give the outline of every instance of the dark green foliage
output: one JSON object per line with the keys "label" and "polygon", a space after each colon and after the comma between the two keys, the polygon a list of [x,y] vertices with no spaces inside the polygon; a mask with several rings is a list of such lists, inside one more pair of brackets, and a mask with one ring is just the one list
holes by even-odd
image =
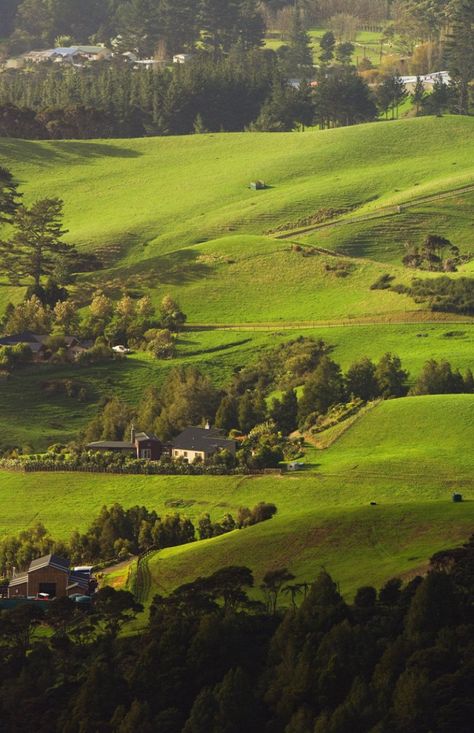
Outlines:
{"label": "dark green foliage", "polygon": [[61,260],[66,259],[75,250],[72,246],[65,243],[62,238],[68,232],[62,228],[62,212],[63,202],[59,199],[44,199],[33,203],[32,207],[21,206],[16,210],[14,220],[15,232],[11,242],[0,242],[0,252],[2,259],[2,270],[17,282],[26,277],[33,278],[35,288],[39,291],[42,276],[52,274]]}
{"label": "dark green foliage", "polygon": [[281,399],[275,398],[273,399],[270,411],[270,417],[275,423],[277,427],[284,435],[288,435],[297,429],[298,402],[295,389],[290,389],[283,393]]}
{"label": "dark green foliage", "polygon": [[314,92],[315,118],[321,128],[346,126],[374,120],[377,116],[377,109],[371,93],[366,83],[351,67],[343,66],[332,70],[328,73],[321,72],[318,76],[318,84]]}
{"label": "dark green foliage", "polygon": [[318,366],[312,375],[308,379],[305,384],[303,394],[299,402],[299,420],[301,424],[307,417],[313,413],[320,415],[326,413],[331,406],[343,401],[345,393],[343,377],[339,365],[326,356],[323,356]]}
{"label": "dark green foliage", "polygon": [[431,310],[436,311],[452,312],[470,315],[474,314],[474,279],[465,277],[454,279],[444,276],[434,279],[425,280],[419,279],[414,280],[408,293],[413,297],[428,301]]}
{"label": "dark green foliage", "polygon": [[459,371],[453,371],[450,364],[446,361],[438,362],[432,359],[426,362],[419,377],[410,393],[417,395],[438,394],[448,394],[468,392],[472,392],[472,373],[466,375],[465,381]]}
{"label": "dark green foliage", "polygon": [[376,367],[374,363],[366,357],[357,362],[353,363],[349,368],[346,375],[346,389],[348,395],[353,395],[365,401],[371,400],[377,397],[380,393],[379,384],[376,377]]}
{"label": "dark green foliage", "polygon": [[451,30],[448,39],[446,53],[449,71],[455,83],[454,87],[456,98],[456,111],[461,114],[466,114],[469,110],[469,84],[474,76],[474,0],[456,0],[452,3]]}
{"label": "dark green foliage", "polygon": [[334,53],[335,49],[336,41],[335,37],[332,31],[325,32],[320,41],[321,52],[319,57],[321,62],[325,64],[331,61],[334,57]]}
{"label": "dark green foliage", "polygon": [[[33,604],[0,613],[0,643],[2,662],[0,706],[4,730],[25,731],[33,727],[55,732],[157,730],[167,733],[259,733],[263,730],[294,733],[411,732],[470,733],[472,726],[473,632],[470,618],[474,592],[474,540],[461,547],[437,553],[425,578],[417,578],[402,589],[401,580],[389,581],[378,595],[373,587],[360,588],[352,605],[344,602],[333,579],[323,570],[304,596],[288,569],[276,567],[264,573],[263,584],[269,608],[249,596],[255,584],[252,572],[247,567],[229,566],[154,598],[150,611],[150,624],[143,635],[121,636],[118,631],[142,609],[128,592],[105,588],[97,594],[90,613],[80,613],[67,598],[55,601],[46,615]],[[291,596],[294,600],[286,613],[279,605]],[[52,630],[37,634],[39,623]],[[16,700],[23,699],[20,713]]]}
{"label": "dark green foliage", "polygon": [[18,185],[15,181],[10,171],[6,168],[0,167],[0,224],[11,222],[14,215],[18,207],[19,203]]}
{"label": "dark green foliage", "polygon": [[375,376],[378,384],[379,394],[385,399],[396,397],[402,397],[406,395],[408,390],[407,380],[409,375],[402,367],[401,362],[398,356],[386,353],[380,360],[376,368]]}
{"label": "dark green foliage", "polygon": [[400,105],[408,95],[404,84],[401,78],[396,76],[391,76],[385,78],[377,89],[377,99],[380,111],[387,116],[390,111],[392,119],[398,118],[398,110]]}

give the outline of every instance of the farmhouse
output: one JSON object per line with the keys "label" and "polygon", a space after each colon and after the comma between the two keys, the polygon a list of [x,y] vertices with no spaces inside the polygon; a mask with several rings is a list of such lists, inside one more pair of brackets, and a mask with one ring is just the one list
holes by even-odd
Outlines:
{"label": "farmhouse", "polygon": [[130,441],[99,441],[90,443],[86,446],[88,450],[94,451],[122,453],[138,459],[153,460],[159,460],[163,453],[163,445],[156,435],[150,433],[140,432],[136,432],[133,426],[131,432]]}
{"label": "farmhouse", "polygon": [[226,438],[224,432],[216,428],[211,428],[208,423],[205,428],[199,427],[188,427],[172,441],[171,450],[171,455],[174,460],[181,459],[188,463],[193,463],[197,460],[204,461],[216,453],[225,450],[230,451],[234,456],[236,452],[236,442]]}
{"label": "farmhouse", "polygon": [[[24,331],[24,332],[0,338],[0,346],[15,346],[20,344],[24,344],[28,346],[32,353],[34,361],[39,362],[48,361],[51,354],[48,348],[49,336],[41,334],[36,334],[30,331]],[[81,354],[89,349],[93,346],[93,341],[88,339],[81,340],[73,336],[64,336],[64,343],[66,350],[66,358],[70,361],[75,361]]]}
{"label": "farmhouse", "polygon": [[83,595],[89,594],[89,579],[82,574],[76,573],[70,570],[68,561],[55,555],[50,554],[32,561],[27,572],[14,576],[10,581],[8,588],[8,598],[27,597],[40,597],[45,596],[51,598],[69,596],[79,593]]}

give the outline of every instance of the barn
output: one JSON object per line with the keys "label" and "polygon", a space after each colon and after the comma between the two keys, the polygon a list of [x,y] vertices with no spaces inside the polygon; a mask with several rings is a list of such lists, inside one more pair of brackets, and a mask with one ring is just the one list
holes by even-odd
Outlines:
{"label": "barn", "polygon": [[8,588],[8,598],[27,597],[37,598],[44,595],[50,598],[69,596],[75,593],[88,594],[89,590],[89,579],[71,571],[67,560],[56,555],[50,554],[32,561],[27,572],[14,576],[10,581]]}

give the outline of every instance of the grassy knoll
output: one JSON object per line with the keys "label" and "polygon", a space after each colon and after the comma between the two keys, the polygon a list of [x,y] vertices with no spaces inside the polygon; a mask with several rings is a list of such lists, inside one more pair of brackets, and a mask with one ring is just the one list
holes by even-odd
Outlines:
{"label": "grassy knoll", "polygon": [[460,508],[446,501],[441,502],[419,503],[381,507],[368,507],[333,510],[323,509],[285,519],[281,518],[245,531],[238,531],[206,542],[165,550],[152,556],[148,564],[153,579],[149,601],[155,592],[168,592],[181,583],[190,581],[198,575],[210,574],[223,565],[249,564],[253,569],[258,583],[266,571],[280,567],[289,567],[299,581],[312,580],[323,565],[340,584],[342,593],[350,597],[361,584],[381,585],[390,577],[424,571],[431,554],[440,549],[458,544],[467,538],[472,531],[474,519],[474,507],[468,502]]}
{"label": "grassy knoll", "polygon": [[[114,394],[133,404],[139,403],[145,389],[151,385],[160,386],[170,369],[180,364],[188,365],[193,364],[210,376],[216,385],[223,386],[229,381],[234,370],[250,363],[257,358],[259,352],[303,334],[324,340],[333,347],[332,357],[346,369],[352,362],[366,355],[376,360],[387,351],[398,353],[414,381],[427,359],[448,359],[454,367],[464,370],[471,366],[474,343],[474,330],[471,324],[396,324],[382,324],[260,330],[218,330],[188,331],[182,334],[178,343],[178,358],[170,361],[158,361],[144,353],[137,353],[120,362],[110,362],[89,367],[53,366],[33,367],[15,374],[0,383],[0,446],[30,446],[36,450],[44,449],[53,443],[73,440],[95,413],[102,398]],[[85,403],[63,395],[50,395],[44,387],[49,381],[71,379],[79,380],[86,389],[87,397]]]}

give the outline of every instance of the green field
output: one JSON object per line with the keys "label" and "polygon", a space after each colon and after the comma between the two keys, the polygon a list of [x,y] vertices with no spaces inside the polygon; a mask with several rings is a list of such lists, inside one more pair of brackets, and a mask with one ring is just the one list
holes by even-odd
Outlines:
{"label": "green field", "polygon": [[[43,449],[54,442],[73,440],[106,395],[116,394],[136,404],[148,385],[160,385],[171,367],[193,363],[222,387],[236,370],[252,362],[259,352],[302,334],[326,340],[343,369],[364,355],[377,359],[387,350],[399,354],[413,381],[428,358],[447,359],[458,369],[473,367],[473,320],[429,312],[426,305],[392,292],[369,289],[382,273],[391,272],[399,283],[410,283],[414,273],[400,266],[405,242],[417,242],[428,233],[442,233],[468,253],[472,248],[472,190],[458,191],[473,184],[474,119],[448,116],[387,122],[335,130],[287,134],[223,134],[135,140],[67,142],[0,141],[0,159],[20,179],[26,203],[45,195],[63,197],[69,241],[103,256],[106,268],[79,279],[76,292],[83,295],[99,286],[116,296],[126,290],[138,295],[149,293],[156,304],[166,292],[178,298],[192,327],[180,335],[177,358],[163,363],[139,352],[124,360],[90,367],[51,366],[27,368],[0,383],[0,445]],[[348,595],[362,582],[380,583],[390,575],[423,569],[430,553],[466,538],[473,527],[474,501],[455,506],[449,499],[456,488],[473,500],[474,396],[411,398],[384,403],[363,414],[328,450],[307,449],[308,469],[299,475],[283,477],[143,477],[78,474],[0,474],[0,493],[4,509],[0,518],[0,534],[14,533],[40,518],[56,537],[66,538],[74,528],[85,529],[104,503],[142,504],[168,514],[177,504],[194,519],[207,510],[215,517],[261,500],[276,502],[279,512],[271,522],[204,543],[158,553],[149,563],[154,588],[168,588],[229,562],[253,565],[259,578],[269,567],[287,564],[300,579],[311,578],[324,563]],[[85,402],[46,393],[47,382],[74,377],[87,388]],[[300,233],[302,219],[330,209],[342,211],[343,224]],[[9,299],[21,299],[23,290],[0,284],[0,310]],[[279,239],[268,232],[282,225],[295,230],[289,239]],[[270,188],[258,193],[247,186],[255,178],[264,178]],[[305,257],[291,245],[296,242],[320,249]],[[459,275],[473,273],[472,261],[461,268]]]}
{"label": "green field", "polygon": [[[359,31],[354,42],[355,50],[353,56],[353,62],[357,65],[361,62],[363,58],[368,58],[374,66],[378,66],[383,56],[388,54],[397,53],[396,38],[394,43],[390,44],[386,42],[382,43],[382,33],[367,31]],[[316,27],[312,28],[308,31],[312,43],[314,64],[318,64],[320,52],[320,41],[326,31],[331,30],[327,28]],[[265,47],[274,50],[276,50],[286,42],[277,37],[279,33],[275,30],[265,42]]]}
{"label": "green field", "polygon": [[[306,460],[308,469],[294,476],[234,477],[143,477],[76,474],[34,474],[1,473],[0,491],[3,509],[0,521],[0,534],[14,533],[37,520],[43,521],[55,537],[67,538],[73,529],[85,529],[103,504],[117,501],[126,506],[143,504],[164,514],[173,512],[178,505],[182,514],[195,518],[207,511],[215,518],[260,501],[273,501],[278,507],[278,515],[268,523],[206,542],[167,550],[152,556],[149,567],[156,584],[170,589],[186,579],[228,563],[250,564],[259,578],[268,568],[287,564],[299,578],[312,578],[322,563],[342,582],[345,593],[351,593],[362,579],[376,584],[396,573],[408,573],[424,565],[429,554],[442,546],[457,543],[469,535],[474,525],[474,457],[471,450],[474,437],[474,396],[455,395],[447,396],[408,398],[381,403],[362,417],[327,451],[310,450]],[[458,489],[467,500],[459,506],[451,503],[451,494]],[[377,501],[377,507],[369,506],[370,501]]]}
{"label": "green field", "polygon": [[[91,250],[109,246],[120,264],[132,270],[145,260],[160,273],[178,252],[205,239],[215,239],[233,232],[260,234],[280,223],[290,222],[323,208],[358,207],[358,212],[371,211],[385,204],[406,202],[421,195],[456,188],[474,181],[471,162],[474,146],[474,119],[448,116],[443,118],[423,118],[356,126],[352,128],[272,135],[259,133],[215,134],[184,137],[110,141],[0,141],[0,156],[22,182],[27,201],[42,195],[61,195],[65,202],[65,213],[71,241]],[[248,189],[248,182],[258,177],[264,179],[271,188],[259,193]],[[171,282],[173,272],[166,272]]]}

